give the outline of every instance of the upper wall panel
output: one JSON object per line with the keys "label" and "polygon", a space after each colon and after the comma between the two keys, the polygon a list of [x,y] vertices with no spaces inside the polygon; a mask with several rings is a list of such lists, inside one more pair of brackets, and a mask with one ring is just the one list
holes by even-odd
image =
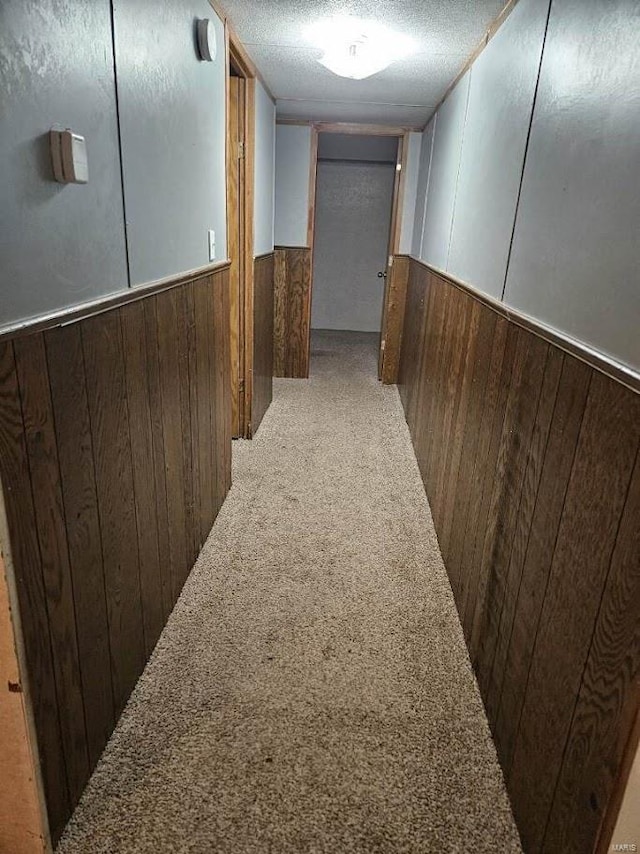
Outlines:
{"label": "upper wall panel", "polygon": [[432,118],[422,134],[418,180],[416,192],[416,202],[411,253],[416,258],[420,258],[422,254],[422,248],[429,180],[432,155],[433,141],[437,119],[437,113]]}
{"label": "upper wall panel", "polygon": [[456,188],[464,130],[470,79],[472,73],[470,69],[460,80],[438,111],[438,119],[435,132],[425,218],[425,224],[421,258],[433,266],[442,270],[446,268],[455,200]]}
{"label": "upper wall panel", "polygon": [[638,45],[640,41],[640,8],[636,0],[553,0],[511,257],[505,299],[512,306],[640,370],[640,290],[638,286],[640,201],[638,182],[640,158],[640,68]]}
{"label": "upper wall panel", "polygon": [[401,229],[399,250],[401,254],[410,254],[411,250],[414,225],[421,153],[422,134],[415,132],[408,135],[408,150],[406,160],[406,166],[403,203],[402,208]]}
{"label": "upper wall panel", "polygon": [[501,300],[525,151],[549,8],[549,0],[520,0],[504,24],[474,63],[471,81],[447,271],[497,299]]}
{"label": "upper wall panel", "polygon": [[[0,326],[85,302],[127,288],[127,279],[109,2],[104,0],[88,3],[76,0],[3,0],[0,7],[0,203]],[[62,185],[53,180],[48,133],[53,125],[72,129],[86,138],[90,182],[85,185]]]}
{"label": "upper wall panel", "polygon": [[274,247],[275,169],[275,106],[260,81],[256,79],[255,112],[255,164],[254,187],[254,255],[257,256],[272,252]]}
{"label": "upper wall panel", "polygon": [[276,172],[275,195],[275,244],[281,246],[294,246],[303,247],[307,245],[307,230],[309,195],[309,183],[311,144],[311,126],[278,125],[276,129]]}
{"label": "upper wall panel", "polygon": [[[131,280],[135,285],[209,264],[208,230],[216,231],[216,260],[226,259],[224,28],[206,0],[177,0],[159,7],[153,0],[114,0],[116,59]],[[195,19],[208,18],[214,22],[218,47],[217,59],[213,62],[200,61],[196,50]]]}

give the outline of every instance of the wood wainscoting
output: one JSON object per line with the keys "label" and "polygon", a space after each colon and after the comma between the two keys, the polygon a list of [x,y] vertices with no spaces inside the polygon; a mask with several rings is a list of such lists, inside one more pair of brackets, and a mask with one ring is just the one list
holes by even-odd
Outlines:
{"label": "wood wainscoting", "polygon": [[0,339],[0,478],[4,492],[12,567],[37,744],[52,839],[57,841],[152,651],[231,484],[231,425],[228,270],[227,265],[164,289],[141,295],[132,291],[128,301],[59,326]]}
{"label": "wood wainscoting", "polygon": [[463,288],[412,259],[410,265],[399,378],[399,388],[450,582],[490,723],[525,851],[584,854],[593,850],[617,780],[639,703],[640,619],[640,394],[490,307]]}
{"label": "wood wainscoting", "polygon": [[395,255],[389,271],[390,280],[385,290],[385,294],[381,330],[381,338],[379,379],[385,384],[396,384],[398,377],[407,288],[410,264],[410,257],[401,255]]}
{"label": "wood wainscoting", "polygon": [[273,350],[274,328],[274,252],[256,258],[254,264],[254,304],[252,391],[251,400],[251,418],[248,431],[248,439],[255,435],[272,400],[273,392]]}
{"label": "wood wainscoting", "polygon": [[310,248],[276,247],[275,254],[274,342],[273,359],[274,377],[308,378],[309,374],[311,299],[312,263],[312,253]]}

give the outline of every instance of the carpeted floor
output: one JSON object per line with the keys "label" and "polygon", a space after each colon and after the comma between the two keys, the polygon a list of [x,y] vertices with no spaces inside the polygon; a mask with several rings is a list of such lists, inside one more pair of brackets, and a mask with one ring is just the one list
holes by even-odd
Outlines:
{"label": "carpeted floor", "polygon": [[59,846],[59,854],[222,852],[229,854],[349,854],[353,852],[520,852],[520,845],[442,562],[396,389],[377,384],[375,335],[314,332],[311,381],[276,380],[274,401],[254,441],[234,446],[234,485],[173,614]]}

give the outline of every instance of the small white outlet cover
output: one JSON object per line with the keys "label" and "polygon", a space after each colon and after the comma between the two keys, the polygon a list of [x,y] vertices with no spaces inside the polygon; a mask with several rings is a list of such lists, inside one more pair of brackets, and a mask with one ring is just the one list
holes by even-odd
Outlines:
{"label": "small white outlet cover", "polygon": [[215,230],[209,230],[208,233],[209,257],[210,262],[211,261],[215,260],[216,255],[216,251]]}

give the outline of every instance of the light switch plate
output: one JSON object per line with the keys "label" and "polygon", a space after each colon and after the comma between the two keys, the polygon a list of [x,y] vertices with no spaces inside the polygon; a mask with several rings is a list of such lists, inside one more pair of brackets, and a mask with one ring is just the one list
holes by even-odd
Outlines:
{"label": "light switch plate", "polygon": [[208,230],[209,256],[209,260],[214,262],[216,255],[215,230]]}

